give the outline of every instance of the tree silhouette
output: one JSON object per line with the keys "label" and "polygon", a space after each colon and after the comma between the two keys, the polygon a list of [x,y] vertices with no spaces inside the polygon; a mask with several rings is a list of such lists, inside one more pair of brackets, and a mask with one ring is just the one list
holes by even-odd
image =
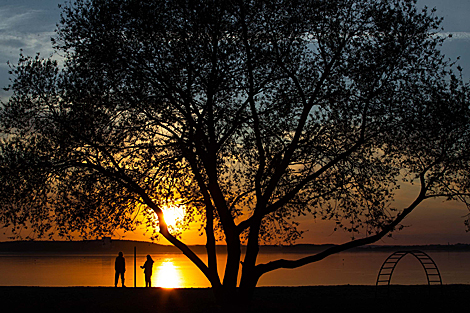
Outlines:
{"label": "tree silhouette", "polygon": [[[50,58],[21,56],[18,66],[12,66],[11,98],[1,111],[1,222],[17,232],[29,226],[37,236],[78,233],[83,236],[107,234],[117,228],[134,229],[136,213],[146,213],[151,224],[156,213],[159,233],[183,252],[208,278],[219,301],[230,305],[246,303],[262,274],[281,268],[296,268],[352,247],[372,243],[400,227],[402,220],[425,199],[440,197],[469,203],[469,115],[468,88],[459,75],[459,68],[439,53],[441,20],[430,10],[419,11],[414,0],[219,1],[205,0],[132,1],[78,0],[64,7],[53,43],[57,55]],[[257,264],[261,242],[291,243],[303,235],[297,223],[300,216],[333,220],[339,229],[350,230],[353,240],[298,260],[280,260]],[[199,221],[207,242],[207,262],[196,255],[165,224],[162,208],[168,205],[185,205],[186,223]],[[415,199],[406,207],[395,206],[395,193],[403,181],[419,185]],[[227,261],[223,278],[219,277],[215,246],[218,239],[226,243]],[[244,256],[241,252],[241,244],[247,244]]]}

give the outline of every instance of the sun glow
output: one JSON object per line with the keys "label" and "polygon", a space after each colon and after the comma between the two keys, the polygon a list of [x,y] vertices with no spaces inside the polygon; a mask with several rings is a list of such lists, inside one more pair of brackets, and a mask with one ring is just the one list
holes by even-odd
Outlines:
{"label": "sun glow", "polygon": [[180,275],[176,267],[171,260],[164,260],[157,268],[156,274],[154,276],[154,283],[151,285],[155,285],[156,287],[169,288],[177,288],[181,287]]}
{"label": "sun glow", "polygon": [[166,207],[162,209],[165,221],[167,225],[168,226],[172,228],[177,228],[178,224],[179,223],[183,221],[185,213],[185,209],[184,206],[178,206],[174,206]]}

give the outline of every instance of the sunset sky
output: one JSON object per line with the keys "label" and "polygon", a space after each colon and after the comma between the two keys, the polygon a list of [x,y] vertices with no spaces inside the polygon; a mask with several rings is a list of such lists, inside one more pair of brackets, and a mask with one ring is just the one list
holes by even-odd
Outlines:
{"label": "sunset sky", "polygon": [[[60,11],[58,4],[64,2],[56,0],[0,0],[0,87],[8,86],[8,71],[7,60],[13,64],[17,62],[20,49],[27,55],[34,55],[39,51],[45,58],[52,53],[50,38],[54,33],[55,26],[59,19]],[[404,224],[411,226],[389,238],[385,239],[377,244],[443,244],[470,243],[470,233],[465,233],[464,216],[469,213],[463,204],[438,201],[429,201],[423,203],[405,220]],[[447,41],[442,49],[445,55],[453,59],[460,56],[460,64],[464,70],[465,79],[470,80],[470,0],[419,0],[418,6],[436,7],[438,15],[444,17],[443,25],[445,33],[452,33],[452,38]],[[340,243],[349,239],[349,234],[332,231],[331,224],[320,221],[305,220],[301,225],[303,230],[308,230],[298,243]],[[196,231],[191,231],[183,236],[184,241],[189,244],[204,244],[204,237],[196,237]],[[404,187],[398,199],[398,204],[407,205],[413,195],[413,189]],[[140,233],[131,234],[127,233],[123,239],[146,240]],[[6,101],[9,94],[0,88],[0,99]],[[0,241],[5,240],[0,234]]]}

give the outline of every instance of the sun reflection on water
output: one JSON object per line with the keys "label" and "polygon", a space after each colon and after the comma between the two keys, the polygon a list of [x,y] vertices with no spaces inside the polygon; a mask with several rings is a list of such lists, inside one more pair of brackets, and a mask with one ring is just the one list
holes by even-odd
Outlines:
{"label": "sun reflection on water", "polygon": [[157,265],[156,271],[152,278],[153,282],[152,281],[152,286],[160,287],[165,288],[178,288],[182,287],[181,282],[180,274],[177,268],[171,260],[165,260],[159,265]]}

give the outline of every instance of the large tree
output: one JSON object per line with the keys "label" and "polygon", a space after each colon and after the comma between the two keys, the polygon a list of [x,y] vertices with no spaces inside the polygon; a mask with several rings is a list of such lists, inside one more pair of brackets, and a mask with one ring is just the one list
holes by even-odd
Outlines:
{"label": "large tree", "polygon": [[[84,236],[106,234],[117,228],[132,229],[137,214],[147,213],[150,221],[156,213],[159,233],[186,254],[207,277],[221,303],[244,302],[263,274],[281,268],[296,268],[355,246],[373,243],[399,227],[406,216],[426,199],[441,197],[469,202],[470,120],[468,88],[451,62],[440,54],[439,19],[432,10],[417,10],[415,0],[283,0],[257,1],[177,0],[145,1],[78,0],[64,7],[53,43],[58,55],[48,58],[22,56],[12,71],[11,97],[1,110],[0,191],[0,221],[16,230],[31,227],[37,235],[78,233]],[[261,242],[292,242],[302,235],[297,221],[300,216],[329,219],[352,234],[352,240],[301,259],[256,263]],[[169,205],[186,206],[187,222],[199,222],[207,241],[207,260],[202,260],[166,226],[162,209]],[[403,181],[417,184],[415,199],[404,207],[396,207],[395,195]],[[227,261],[223,278],[219,278],[215,246],[218,239],[226,244]],[[242,255],[241,245],[246,243],[246,252]],[[239,270],[242,278],[236,289]]]}

